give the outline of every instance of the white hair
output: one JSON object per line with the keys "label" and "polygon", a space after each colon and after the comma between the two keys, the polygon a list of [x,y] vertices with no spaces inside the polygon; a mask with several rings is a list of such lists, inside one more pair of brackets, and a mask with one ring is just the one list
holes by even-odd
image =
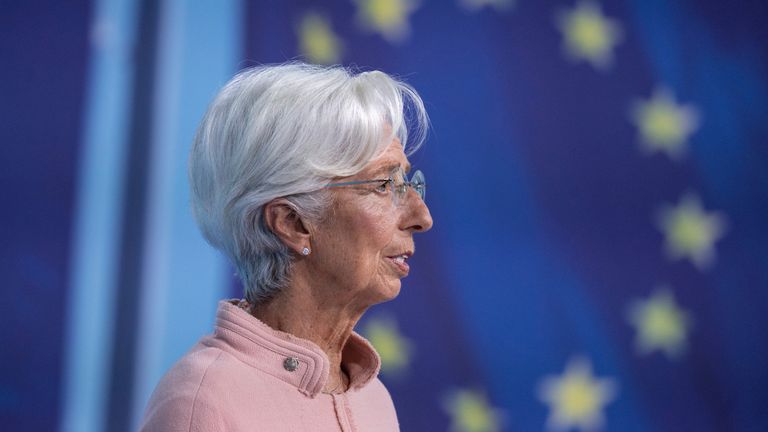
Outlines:
{"label": "white hair", "polygon": [[416,150],[425,139],[428,121],[422,100],[412,87],[379,71],[356,73],[339,66],[328,67],[296,63],[261,66],[242,71],[226,84],[210,105],[197,131],[190,154],[189,173],[193,214],[206,240],[229,257],[235,266],[244,286],[246,299],[254,303],[270,298],[287,284],[294,255],[266,225],[263,218],[263,206],[275,198],[285,197],[301,217],[311,221],[320,221],[328,208],[330,197],[324,187],[333,178],[354,175],[385,150],[394,137],[398,138],[409,154]]}

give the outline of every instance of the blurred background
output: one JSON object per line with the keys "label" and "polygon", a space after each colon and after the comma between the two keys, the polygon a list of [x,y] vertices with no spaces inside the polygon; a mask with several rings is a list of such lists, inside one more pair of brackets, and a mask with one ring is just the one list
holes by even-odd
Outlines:
{"label": "blurred background", "polygon": [[185,165],[193,131],[212,96],[238,69],[294,59],[382,70],[412,83],[424,99],[432,121],[431,137],[411,161],[427,175],[434,229],[418,238],[411,272],[398,299],[371,309],[357,328],[378,347],[383,362],[381,376],[392,394],[403,431],[767,431],[768,423],[768,6],[764,1],[554,0],[132,1],[128,0],[3,1],[0,14],[2,185],[0,276],[0,429],[7,431],[134,431],[153,387],[171,364],[212,328],[217,299],[242,296],[231,267],[203,241],[190,215]]}

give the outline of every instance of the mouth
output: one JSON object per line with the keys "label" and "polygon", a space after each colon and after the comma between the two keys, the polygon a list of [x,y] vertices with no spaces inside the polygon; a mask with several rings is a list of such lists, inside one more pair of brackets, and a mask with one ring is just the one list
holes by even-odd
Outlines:
{"label": "mouth", "polygon": [[412,252],[407,251],[399,255],[387,256],[387,258],[394,266],[397,270],[399,274],[403,276],[407,276],[409,272],[409,266],[407,262],[408,258],[412,256]]}

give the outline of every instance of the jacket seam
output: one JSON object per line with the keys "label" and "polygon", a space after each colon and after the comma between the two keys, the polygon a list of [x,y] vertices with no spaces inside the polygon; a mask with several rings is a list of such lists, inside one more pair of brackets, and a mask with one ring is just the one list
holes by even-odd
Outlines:
{"label": "jacket seam", "polygon": [[213,364],[217,362],[223,353],[224,352],[220,350],[218,354],[214,360],[207,366],[201,378],[195,393],[192,404],[192,408],[190,414],[189,422],[187,430],[191,432],[191,429],[196,407],[199,394],[202,387],[202,384],[209,370]]}
{"label": "jacket seam", "polygon": [[351,405],[349,399],[345,393],[341,395],[343,400],[343,405],[347,418],[351,431],[357,431],[358,429],[356,423],[355,423]]}

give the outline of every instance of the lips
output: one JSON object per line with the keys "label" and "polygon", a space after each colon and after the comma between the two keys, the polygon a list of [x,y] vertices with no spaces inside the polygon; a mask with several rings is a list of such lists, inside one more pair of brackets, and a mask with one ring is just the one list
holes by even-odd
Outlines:
{"label": "lips", "polygon": [[409,273],[409,266],[407,260],[412,254],[412,252],[407,251],[398,255],[388,256],[387,259],[392,262],[395,267],[398,271],[400,273],[404,276]]}

